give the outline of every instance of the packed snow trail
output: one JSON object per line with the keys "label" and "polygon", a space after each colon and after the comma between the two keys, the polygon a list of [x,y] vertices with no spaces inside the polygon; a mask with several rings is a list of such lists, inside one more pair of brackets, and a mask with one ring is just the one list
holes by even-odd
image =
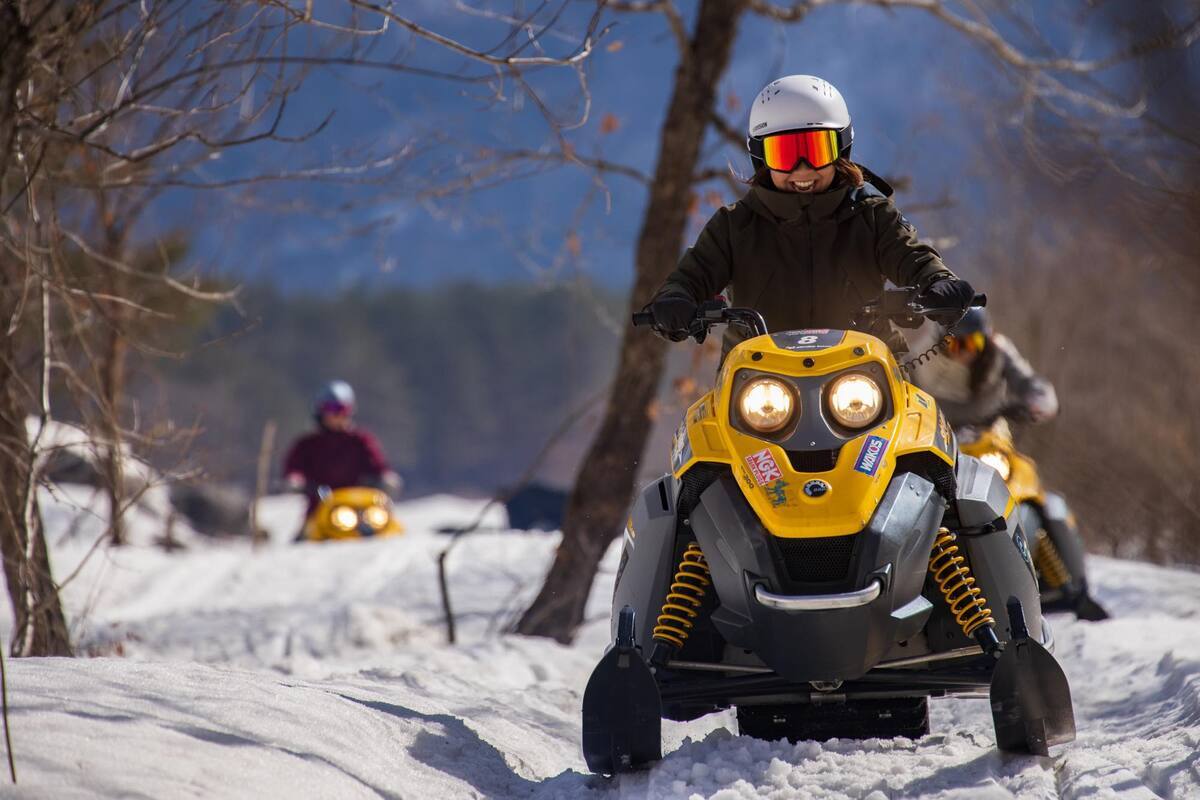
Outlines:
{"label": "packed snow trail", "polygon": [[[291,546],[283,544],[299,522],[295,498],[271,498],[264,508],[278,546],[251,553],[246,544],[194,544],[189,551],[169,555],[146,547],[96,552],[64,591],[78,646],[96,658],[9,661],[11,720],[20,784],[0,788],[2,797],[499,798],[821,798],[1200,797],[1200,574],[1102,558],[1091,563],[1097,595],[1115,619],[1095,624],[1054,616],[1057,650],[1074,690],[1079,740],[1044,759],[1001,755],[995,750],[986,700],[935,700],[932,734],[924,738],[789,744],[738,737],[729,713],[682,725],[665,723],[664,760],[652,770],[609,780],[586,774],[579,749],[579,703],[586,677],[606,644],[615,550],[606,559],[589,606],[589,621],[575,646],[500,634],[537,589],[557,541],[556,535],[489,532],[464,537],[448,561],[461,645],[446,646],[434,559],[448,541],[434,530],[472,519],[480,504],[442,496],[403,504],[399,511],[411,532],[399,540]],[[65,576],[78,565],[102,526],[95,514],[70,526],[72,512],[47,497],[56,572]]]}

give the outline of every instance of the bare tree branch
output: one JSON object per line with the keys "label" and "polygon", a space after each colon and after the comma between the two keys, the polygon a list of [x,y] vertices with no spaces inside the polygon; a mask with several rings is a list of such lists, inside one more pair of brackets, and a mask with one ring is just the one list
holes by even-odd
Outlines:
{"label": "bare tree branch", "polygon": [[926,12],[956,30],[982,44],[999,60],[1020,70],[1076,73],[1080,74],[1100,71],[1159,50],[1189,47],[1200,38],[1200,15],[1180,27],[1174,27],[1099,59],[1060,58],[1038,58],[1028,55],[1011,43],[992,25],[983,21],[970,19],[955,13],[941,0],[801,0],[788,6],[778,6],[768,0],[749,0],[751,10],[761,16],[781,22],[797,22],[817,8],[838,5],[865,5],[888,9],[907,8]]}
{"label": "bare tree branch", "polygon": [[568,66],[579,64],[589,56],[598,42],[607,34],[609,28],[599,29],[599,25],[604,9],[604,3],[598,2],[582,39],[571,53],[562,57],[539,56],[535,57],[524,57],[513,55],[497,56],[470,47],[442,34],[437,33],[391,11],[388,7],[361,0],[349,0],[350,5],[372,12],[420,37],[467,58],[485,63],[494,67],[519,67]]}
{"label": "bare tree branch", "polygon": [[662,13],[666,19],[680,53],[686,52],[691,42],[682,15],[673,0],[608,0],[606,5],[616,11],[631,12],[655,12]]}

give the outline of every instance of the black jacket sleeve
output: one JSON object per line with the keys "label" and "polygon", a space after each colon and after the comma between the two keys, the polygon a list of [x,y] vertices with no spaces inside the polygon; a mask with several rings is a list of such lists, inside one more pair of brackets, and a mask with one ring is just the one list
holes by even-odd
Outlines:
{"label": "black jacket sleeve", "polygon": [[711,299],[724,290],[731,280],[733,264],[730,242],[728,208],[718,210],[708,222],[692,247],[685,251],[675,271],[671,273],[655,297],[671,294],[689,297],[698,303]]}
{"label": "black jacket sleeve", "polygon": [[923,289],[935,280],[942,277],[956,277],[945,265],[936,249],[920,240],[914,227],[889,200],[873,207],[877,259],[881,272],[898,287],[915,286]]}

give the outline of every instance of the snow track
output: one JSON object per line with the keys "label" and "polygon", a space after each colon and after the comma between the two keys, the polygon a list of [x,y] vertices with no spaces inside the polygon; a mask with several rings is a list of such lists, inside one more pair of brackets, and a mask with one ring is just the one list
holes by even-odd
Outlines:
{"label": "snow track", "polygon": [[[614,552],[604,564],[581,639],[573,646],[498,634],[536,590],[557,539],[549,534],[482,533],[465,538],[448,561],[461,645],[445,646],[434,561],[447,540],[433,530],[472,519],[479,504],[436,497],[401,507],[411,533],[397,541],[272,547],[252,554],[244,545],[200,545],[174,556],[139,547],[94,555],[64,593],[80,648],[103,657],[9,662],[9,686],[19,786],[0,786],[2,797],[493,798],[871,798],[1200,798],[1200,574],[1103,559],[1093,560],[1092,582],[1115,618],[1099,624],[1054,617],[1058,652],[1073,688],[1080,739],[1048,758],[1010,757],[995,751],[986,700],[943,700],[932,703],[933,733],[925,738],[790,744],[737,737],[730,713],[664,728],[666,756],[653,770],[609,781],[586,774],[578,747],[580,693],[592,666],[605,646]],[[90,545],[90,523],[53,552],[58,573],[72,571]],[[297,525],[295,498],[273,498],[264,507],[281,543]],[[45,498],[56,524],[69,525],[69,512]]]}

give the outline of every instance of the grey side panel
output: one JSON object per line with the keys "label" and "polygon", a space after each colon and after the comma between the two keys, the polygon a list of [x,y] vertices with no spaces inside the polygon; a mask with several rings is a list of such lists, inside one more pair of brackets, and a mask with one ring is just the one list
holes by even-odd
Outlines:
{"label": "grey side panel", "polygon": [[[1036,546],[1037,533],[1043,526],[1042,518],[1038,508],[1035,504],[1023,503],[1017,506],[1009,523],[1018,525],[1020,529],[1021,539],[1014,538],[1014,544],[1027,563],[1029,570],[1037,583],[1037,571],[1033,558],[1033,553]],[[1021,552],[1023,543],[1026,552]]]}
{"label": "grey side panel", "polygon": [[675,506],[676,487],[673,477],[667,475],[651,483],[634,499],[629,516],[632,521],[633,537],[626,535],[621,560],[623,564],[614,591],[611,623],[612,635],[615,639],[618,611],[627,604],[635,610],[635,631],[637,643],[648,655],[652,641],[652,631],[675,568],[673,563],[676,525]]}
{"label": "grey side panel", "polygon": [[691,525],[706,556],[720,604],[712,618],[716,628],[729,644],[754,652],[763,662],[787,678],[800,681],[858,678],[881,660],[894,643],[919,631],[933,607],[920,597],[933,541],[945,507],[933,484],[908,472],[895,477],[869,524],[858,536],[851,572],[854,588],[863,588],[877,575],[885,584],[879,598],[864,606],[816,611],[787,611],[763,606],[753,596],[757,584],[779,594],[802,594],[782,580],[770,546],[771,537],[751,510],[733,476],[724,476],[706,489],[691,516]]}
{"label": "grey side panel", "polygon": [[997,471],[971,456],[960,455],[958,462],[958,496],[956,500],[961,524],[965,530],[977,529],[1004,517],[1004,528],[990,533],[959,536],[959,545],[964,547],[971,569],[996,621],[997,634],[1002,641],[1012,637],[1006,607],[1007,600],[1014,596],[1020,599],[1030,635],[1041,640],[1041,612],[1040,597],[1029,548],[1029,536],[1017,507],[1006,519],[1005,512],[1010,500],[1010,493]]}
{"label": "grey side panel", "polygon": [[959,542],[965,541],[969,561],[978,586],[983,592],[996,623],[996,631],[999,638],[1006,641],[1012,637],[1006,608],[1007,598],[1015,596],[1021,601],[1026,623],[1031,636],[1040,641],[1042,637],[1040,592],[1037,583],[1015,544],[1015,537],[1024,535],[1019,524],[1013,524],[1013,530],[999,531],[990,534],[960,538]]}
{"label": "grey side panel", "polygon": [[931,482],[910,472],[895,477],[864,533],[862,556],[871,564],[891,564],[891,580],[893,617],[903,623],[898,630],[897,640],[908,638],[920,630],[932,609],[928,603],[912,605],[920,596],[928,568],[930,553],[945,510],[944,502]]}
{"label": "grey side panel", "polygon": [[961,524],[966,528],[979,528],[1004,516],[1010,499],[1010,492],[997,471],[974,457],[960,454],[957,463],[956,473],[958,486],[956,503]]}

